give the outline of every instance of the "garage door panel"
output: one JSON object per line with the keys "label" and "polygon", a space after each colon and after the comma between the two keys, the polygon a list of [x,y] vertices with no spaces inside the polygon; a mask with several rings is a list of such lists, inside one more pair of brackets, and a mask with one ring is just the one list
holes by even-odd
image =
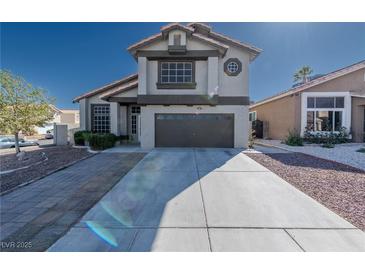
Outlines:
{"label": "garage door panel", "polygon": [[156,114],[155,119],[155,146],[158,147],[233,147],[234,129],[234,114]]}

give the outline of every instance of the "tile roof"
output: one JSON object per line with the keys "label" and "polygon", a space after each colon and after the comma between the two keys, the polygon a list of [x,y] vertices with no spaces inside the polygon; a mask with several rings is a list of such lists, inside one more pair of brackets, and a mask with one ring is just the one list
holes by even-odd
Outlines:
{"label": "tile roof", "polygon": [[216,32],[211,31],[209,34],[210,37],[214,39],[222,40],[226,42],[232,43],[234,45],[248,50],[255,54],[255,57],[263,51],[263,50],[259,48],[254,46],[247,43],[242,42],[224,35]]}
{"label": "tile roof", "polygon": [[134,44],[133,44],[126,49],[130,52],[136,49],[149,44],[157,40],[162,39],[162,33],[158,33],[141,40]]}
{"label": "tile roof", "polygon": [[171,23],[169,24],[164,26],[160,28],[161,32],[165,32],[170,30],[177,29],[183,30],[189,32],[194,32],[194,29],[188,26],[185,26],[181,24],[177,23]]}
{"label": "tile roof", "polygon": [[112,96],[116,95],[116,94],[128,91],[138,86],[138,80],[134,80],[134,81],[129,82],[123,85],[119,88],[116,90],[107,92],[101,95],[100,99],[104,99],[103,100],[110,98]]}
{"label": "tile roof", "polygon": [[111,83],[103,86],[99,88],[92,90],[74,98],[73,100],[74,104],[75,102],[79,102],[81,99],[90,97],[98,94],[109,89],[128,82],[133,80],[138,79],[138,75],[139,74],[135,73],[122,78]]}
{"label": "tile roof", "polygon": [[228,50],[229,47],[226,45],[218,41],[213,39],[197,33],[193,33],[192,36],[202,41],[207,42],[207,43],[222,49],[225,51]]}
{"label": "tile roof", "polygon": [[[149,44],[153,42],[164,38],[164,33],[175,28],[176,29],[180,29],[186,31],[196,37],[209,43],[222,48],[223,47],[228,48],[227,43],[248,50],[252,53],[251,61],[257,57],[263,50],[254,46],[231,38],[219,33],[211,31],[212,28],[209,25],[201,23],[190,23],[185,26],[181,24],[177,23],[172,23],[165,26],[161,27],[161,32],[146,38],[130,46],[127,50],[132,54],[139,48]],[[204,29],[207,32],[203,34],[196,32],[196,28],[200,28],[199,27]]]}

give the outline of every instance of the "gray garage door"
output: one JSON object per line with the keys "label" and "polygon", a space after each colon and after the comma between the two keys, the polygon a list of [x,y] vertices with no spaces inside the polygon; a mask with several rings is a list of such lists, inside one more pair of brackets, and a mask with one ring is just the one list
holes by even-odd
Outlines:
{"label": "gray garage door", "polygon": [[155,114],[155,146],[158,147],[233,147],[234,141],[234,114]]}

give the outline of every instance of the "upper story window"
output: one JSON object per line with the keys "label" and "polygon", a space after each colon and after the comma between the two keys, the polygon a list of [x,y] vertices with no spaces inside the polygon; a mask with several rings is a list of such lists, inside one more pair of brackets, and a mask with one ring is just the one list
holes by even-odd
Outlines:
{"label": "upper story window", "polygon": [[194,63],[191,61],[182,61],[174,62],[168,61],[170,62],[161,62],[160,65],[160,80],[159,78],[161,84],[190,84],[194,82],[194,76],[193,67]]}
{"label": "upper story window", "polygon": [[102,104],[98,105],[92,105],[91,111],[92,119],[92,132],[103,133],[109,133],[110,131],[110,106],[106,104]]}
{"label": "upper story window", "polygon": [[235,58],[229,58],[224,64],[224,69],[225,73],[229,76],[237,76],[242,70],[242,64],[239,59]]}
{"label": "upper story window", "polygon": [[230,73],[236,73],[238,71],[239,67],[237,63],[235,62],[230,62],[229,64],[228,62],[227,69]]}
{"label": "upper story window", "polygon": [[173,43],[174,41],[173,45],[178,46],[182,45],[181,44],[181,34],[174,34],[173,37]]}

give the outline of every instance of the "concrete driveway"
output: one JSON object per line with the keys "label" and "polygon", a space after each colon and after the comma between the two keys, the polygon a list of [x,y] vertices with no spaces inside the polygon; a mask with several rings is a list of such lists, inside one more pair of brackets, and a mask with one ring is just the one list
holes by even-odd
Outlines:
{"label": "concrete driveway", "polygon": [[239,150],[229,149],[157,149],[152,151],[139,163],[63,237],[62,236],[48,251],[365,251],[365,234],[337,215],[301,192],[271,172],[248,157]]}

